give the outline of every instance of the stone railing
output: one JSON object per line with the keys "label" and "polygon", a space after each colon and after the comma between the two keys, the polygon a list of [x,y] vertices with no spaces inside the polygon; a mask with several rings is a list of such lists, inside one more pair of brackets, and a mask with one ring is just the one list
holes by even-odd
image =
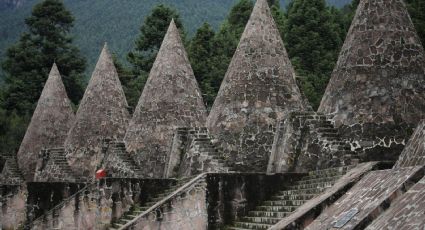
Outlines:
{"label": "stone railing", "polygon": [[172,193],[164,198],[136,217],[135,218],[119,228],[119,230],[131,229],[135,225],[137,224],[140,219],[146,217],[151,213],[156,213],[156,210],[162,206],[168,203],[172,200],[177,197],[181,194],[187,191],[192,188],[199,183],[203,181],[208,173],[202,173],[192,179],[191,180],[180,187]]}
{"label": "stone railing", "polygon": [[76,197],[91,189],[94,186],[96,186],[95,182],[94,184],[94,179],[93,179],[86,183],[84,187],[72,195],[66,198],[60,203],[34,220],[29,223],[27,227],[29,227],[26,229],[30,229],[48,219],[48,217],[56,212],[60,211],[64,206],[74,201]]}

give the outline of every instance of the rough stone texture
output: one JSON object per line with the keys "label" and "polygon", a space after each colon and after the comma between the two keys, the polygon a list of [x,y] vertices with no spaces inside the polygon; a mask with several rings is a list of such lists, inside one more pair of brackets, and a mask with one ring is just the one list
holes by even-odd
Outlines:
{"label": "rough stone texture", "polygon": [[366,228],[368,230],[390,230],[388,229],[397,230],[401,229],[406,230],[423,229],[425,225],[425,177],[405,193],[405,194],[395,201],[387,211]]}
{"label": "rough stone texture", "polygon": [[304,172],[342,166],[357,163],[356,158],[356,153],[352,151],[350,147],[340,136],[337,129],[334,128],[333,124],[329,121],[325,115],[312,112],[291,112],[279,125],[275,135],[272,149],[267,170],[268,173],[297,172]]}
{"label": "rough stone texture", "polygon": [[305,106],[299,89],[296,84],[295,75],[293,68],[289,60],[281,38],[275,23],[272,17],[266,0],[258,0],[255,6],[224,79],[207,121],[207,126],[212,134],[216,136],[222,143],[231,164],[235,169],[245,171],[265,171],[270,153],[275,127],[278,121],[283,119],[288,111],[295,110],[304,110]]}
{"label": "rough stone texture", "polygon": [[340,199],[327,209],[310,225],[306,228],[307,230],[322,229],[334,229],[335,223],[346,215],[350,210],[357,209],[358,213],[344,225],[340,229],[363,229],[386,209],[393,201],[407,190],[410,186],[418,181],[424,174],[422,167],[411,167],[409,168],[384,170],[371,172],[368,174]]}
{"label": "rough stone texture", "polygon": [[0,229],[9,230],[17,229],[23,226],[25,222],[27,217],[26,213],[26,209],[27,189],[25,184],[18,186],[10,186],[0,185],[0,209],[1,207],[0,214]]}
{"label": "rough stone texture", "polygon": [[66,138],[68,132],[73,124],[75,117],[69,100],[59,72],[55,63],[53,66],[50,73],[34,112],[32,118],[18,152],[17,154],[18,162],[26,181],[32,181],[33,179],[40,151],[47,148],[62,147]]}
{"label": "rough stone texture", "polygon": [[230,229],[228,226],[236,221],[240,221],[257,206],[281,189],[287,188],[301,177],[303,174],[290,173],[286,174],[267,175],[263,173],[235,173],[233,174],[211,174],[207,177],[208,187],[208,207],[209,229]]}
{"label": "rough stone texture", "polygon": [[399,159],[394,167],[395,168],[425,165],[425,120],[419,124],[414,133],[410,139],[407,145],[404,149]]}
{"label": "rough stone texture", "polygon": [[339,59],[318,111],[327,114],[334,114],[337,125],[350,125],[358,123],[393,124],[399,124],[403,123],[417,125],[424,116],[425,112],[425,86],[424,51],[408,13],[403,0],[361,0],[345,42],[342,48]]}
{"label": "rough stone texture", "polygon": [[208,226],[207,198],[206,183],[204,182],[199,182],[187,189],[181,194],[174,197],[165,204],[157,208],[148,214],[136,220],[128,229],[135,229],[154,230],[158,229],[165,230],[180,230],[193,229],[206,230]]}
{"label": "rough stone texture", "polygon": [[366,163],[363,163],[350,170],[343,176],[330,188],[320,195],[308,201],[303,205],[298,208],[291,214],[283,219],[272,227],[270,230],[287,229],[303,229],[323,211],[334,202],[343,195],[368,172],[374,169],[378,166],[378,162],[370,162]]}
{"label": "rough stone texture", "polygon": [[34,181],[41,182],[70,182],[72,183],[84,181],[85,179],[80,177],[80,176],[73,172],[66,159],[65,152],[64,148],[58,148],[52,149],[42,150],[41,155],[42,155],[38,161],[34,177]]}
{"label": "rough stone texture", "polygon": [[19,169],[18,164],[16,157],[16,156],[8,154],[1,154],[0,157],[0,164],[1,162],[0,169],[0,185],[21,185],[24,181],[23,175]]}
{"label": "rough stone texture", "polygon": [[171,148],[173,132],[177,127],[199,127],[205,125],[206,115],[206,109],[203,103],[202,97],[177,28],[173,20],[168,29],[137,106],[125,137],[126,146],[128,151],[135,152],[137,160],[144,171],[145,176],[154,177],[162,177],[163,175],[167,155]]}
{"label": "rough stone texture", "polygon": [[339,133],[344,140],[351,146],[351,150],[355,151],[362,162],[373,161],[389,161],[396,162],[413,131],[414,126],[402,124],[385,124],[363,123],[353,125],[348,126],[344,125],[339,127]]}
{"label": "rough stone texture", "polygon": [[218,145],[212,141],[212,139],[208,131],[205,127],[201,128],[178,128],[174,134],[171,150],[167,158],[168,160],[164,174],[165,179],[166,178],[174,177],[179,178],[193,176],[205,172],[227,172],[230,170],[226,165],[225,158],[222,157],[222,152]]}
{"label": "rough stone texture", "polygon": [[[48,184],[38,183],[34,183],[30,192],[30,197],[28,206],[38,206],[41,207],[33,212],[36,218],[32,223],[31,229],[104,229],[108,228],[113,220],[121,217],[134,204],[146,199],[147,196],[151,196],[159,191],[165,184],[169,184],[171,180],[154,181],[156,180],[118,179],[105,179],[96,183],[90,184],[77,192],[69,196],[65,195],[69,189],[66,184],[58,184],[56,188]],[[55,199],[66,198],[52,209],[47,208],[43,209],[45,205],[52,205],[44,198],[49,195]],[[46,189],[43,193],[41,188]],[[39,214],[43,214],[40,218]]]}
{"label": "rough stone texture", "polygon": [[69,164],[74,172],[89,177],[93,177],[96,168],[103,156],[100,156],[102,144],[105,139],[116,140],[122,140],[127,128],[129,116],[127,102],[111,56],[105,43],[97,64],[77,112],[75,123],[71,129],[65,142],[65,148]]}
{"label": "rough stone texture", "polygon": [[125,142],[109,142],[105,148],[105,158],[104,158],[100,168],[106,170],[108,177],[115,178],[143,178],[143,172],[138,166],[132,157],[133,156],[126,151]]}

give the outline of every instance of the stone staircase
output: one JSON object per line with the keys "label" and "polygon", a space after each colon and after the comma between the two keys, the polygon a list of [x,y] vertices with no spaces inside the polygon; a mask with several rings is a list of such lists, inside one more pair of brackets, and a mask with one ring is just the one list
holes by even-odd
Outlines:
{"label": "stone staircase", "polygon": [[0,166],[3,168],[0,171],[0,184],[3,185],[19,185],[24,182],[23,176],[20,170],[19,169],[17,161],[16,156],[9,154],[2,154],[0,157],[1,157],[2,163],[4,165]]}
{"label": "stone staircase", "polygon": [[321,194],[328,188],[333,186],[335,182],[349,170],[352,166],[347,166],[343,167],[333,168],[310,172],[292,185],[278,192],[271,197],[271,199],[264,201],[252,211],[249,211],[247,215],[237,220],[230,226],[225,227],[226,230],[268,229],[290,214],[307,201]]}
{"label": "stone staircase", "polygon": [[146,202],[144,202],[141,206],[140,204],[136,204],[131,207],[129,211],[125,212],[122,216],[122,217],[112,222],[110,227],[109,230],[115,230],[120,229],[126,224],[136,218],[141,214],[148,210],[151,207],[156,204],[170,195],[178,189],[183,186],[194,178],[195,177],[189,177],[187,178],[179,179],[175,184],[166,188],[161,192],[157,194],[156,194],[152,197],[148,198]]}
{"label": "stone staircase", "polygon": [[132,157],[132,155],[126,151],[126,147],[124,142],[120,141],[115,141],[109,143],[106,150],[106,156],[101,164],[103,169],[104,167],[108,173],[108,177],[121,178],[143,178],[143,172],[138,166]]}
{"label": "stone staircase", "polygon": [[226,165],[226,160],[223,156],[223,151],[213,140],[206,127],[197,127],[187,128],[185,127],[176,129],[176,133],[179,139],[180,151],[186,154],[182,155],[181,163],[177,167],[179,168],[177,176],[187,177],[193,175],[205,172],[218,172],[225,173],[232,170]]}
{"label": "stone staircase", "polygon": [[304,126],[310,127],[311,132],[316,132],[318,137],[317,142],[322,148],[322,150],[329,150],[326,152],[333,153],[328,156],[332,159],[329,159],[330,164],[329,167],[337,167],[343,165],[350,165],[359,163],[359,158],[356,152],[352,151],[351,146],[347,142],[342,139],[337,128],[335,128],[333,124],[326,115],[320,113],[305,111],[307,112],[293,112],[292,115],[294,118],[304,122]]}
{"label": "stone staircase", "polygon": [[87,180],[86,178],[80,176],[75,174],[72,170],[67,161],[65,154],[65,148],[52,148],[44,151],[43,155],[44,161],[42,168],[37,169],[35,176],[35,180],[39,182],[83,182]]}

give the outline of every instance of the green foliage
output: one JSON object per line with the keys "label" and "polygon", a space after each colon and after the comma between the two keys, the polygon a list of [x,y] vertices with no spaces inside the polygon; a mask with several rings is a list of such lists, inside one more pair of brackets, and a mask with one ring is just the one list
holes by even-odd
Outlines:
{"label": "green foliage", "polygon": [[342,26],[335,23],[341,20],[341,14],[335,14],[336,9],[327,6],[325,0],[295,0],[288,5],[286,22],[284,28],[284,39],[289,56],[298,74],[302,90],[312,104],[313,108],[317,108],[319,104],[336,61],[342,41],[341,36],[344,34]]}
{"label": "green foliage", "polygon": [[[209,71],[208,75],[200,83],[201,87],[208,90],[202,93],[206,94],[205,100],[208,107],[211,107],[217,94],[223,78],[226,72],[237,46],[246,24],[252,11],[254,5],[252,1],[248,0],[240,0],[230,11],[230,12],[226,19],[220,27],[219,31],[215,35],[211,42],[214,49],[210,50]],[[192,60],[192,65],[198,66],[197,65],[198,60]]]}
{"label": "green foliage", "polygon": [[5,85],[2,91],[0,112],[2,133],[0,134],[1,146],[2,151],[13,151],[17,149],[24,134],[32,113],[39,98],[53,63],[56,62],[63,77],[63,80],[69,96],[74,103],[77,103],[81,97],[83,92],[81,85],[82,74],[85,69],[85,60],[81,57],[77,48],[72,45],[72,40],[69,35],[74,19],[68,10],[66,10],[62,2],[58,0],[45,0],[35,6],[30,17],[28,17],[25,21],[29,31],[22,34],[20,40],[6,51],[6,58],[2,64],[6,76],[5,81]]}
{"label": "green foliage", "polygon": [[139,75],[143,72],[149,72],[152,66],[167,30],[170,23],[173,18],[178,28],[182,31],[184,31],[182,23],[179,15],[176,10],[167,6],[160,4],[153,9],[149,16],[147,16],[143,24],[140,29],[141,34],[137,39],[135,43],[135,47],[133,51],[129,52],[128,56],[128,60],[132,65],[134,74]]}
{"label": "green foliage", "polygon": [[61,72],[66,89],[71,100],[76,104],[81,97],[83,92],[80,82],[85,68],[85,60],[81,56],[77,48],[72,45],[72,40],[69,35],[74,19],[70,13],[59,0],[45,0],[34,7],[32,15],[25,20],[29,32],[23,33],[19,41],[8,49],[6,54],[6,58],[2,65],[6,75],[6,90],[4,98],[4,107],[7,111],[16,110],[19,116],[32,111],[39,97],[53,62],[57,63],[58,67]]}
{"label": "green foliage", "polygon": [[214,92],[211,88],[211,84],[209,80],[214,67],[211,61],[213,56],[214,46],[213,41],[215,34],[212,28],[208,23],[204,23],[197,31],[195,35],[191,41],[188,49],[188,53],[197,82],[199,83],[204,100],[207,105],[212,105],[214,98]]}
{"label": "green foliage", "polygon": [[127,100],[128,104],[131,109],[134,109],[138,102],[139,96],[140,98],[141,90],[139,90],[143,87],[141,79],[142,79],[140,76],[138,77],[132,73],[133,72],[118,60],[117,54],[114,53],[112,56],[114,63],[115,66]]}

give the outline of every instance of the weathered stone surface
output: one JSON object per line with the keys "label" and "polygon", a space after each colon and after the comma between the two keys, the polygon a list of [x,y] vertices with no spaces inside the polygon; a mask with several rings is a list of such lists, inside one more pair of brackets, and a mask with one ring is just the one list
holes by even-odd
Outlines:
{"label": "weathered stone surface", "polygon": [[22,229],[27,217],[27,212],[26,202],[28,194],[26,184],[22,184],[20,185],[15,185],[11,186],[3,185],[0,186],[0,229],[9,230]]}
{"label": "weathered stone surface", "polygon": [[39,182],[69,182],[73,183],[86,180],[80,177],[73,172],[66,159],[65,152],[64,148],[58,148],[54,149],[41,150],[41,156],[39,160],[38,160],[36,169],[34,177],[34,181]]}
{"label": "weathered stone surface", "polygon": [[69,100],[59,72],[55,63],[53,66],[50,73],[34,112],[32,118],[18,152],[17,155],[19,166],[27,181],[32,181],[33,179],[40,151],[43,149],[57,147],[62,147],[66,138],[68,132],[73,124],[75,117]]}
{"label": "weathered stone surface", "polygon": [[341,136],[351,147],[352,150],[356,152],[362,162],[373,161],[391,161],[395,163],[403,150],[411,135],[415,126],[404,124],[389,124],[367,123],[359,123],[352,125],[343,125],[338,128]]}
{"label": "weathered stone surface", "polygon": [[207,121],[207,126],[212,134],[221,141],[233,167],[239,170],[265,171],[273,139],[274,131],[277,121],[282,120],[288,111],[295,110],[304,110],[305,106],[299,89],[296,84],[295,74],[272,16],[266,0],[258,0],[254,8],[222,84]]}
{"label": "weathered stone surface", "polygon": [[203,103],[202,97],[177,28],[173,20],[169,27],[151,71],[148,79],[137,106],[125,137],[126,146],[128,151],[135,152],[137,160],[143,169],[146,176],[153,177],[162,177],[164,170],[167,154],[170,150],[172,141],[173,131],[178,127],[199,127],[205,125],[206,115],[206,109]]}
{"label": "weathered stone surface", "polygon": [[404,149],[399,159],[394,167],[395,168],[415,166],[425,165],[425,120],[419,124],[414,133],[410,139],[407,145]]}
{"label": "weathered stone surface", "polygon": [[[380,214],[398,197],[413,183],[417,182],[424,174],[422,167],[411,167],[409,168],[384,170],[371,172],[368,174],[342,197],[327,209],[305,229],[307,230],[324,229],[336,229],[337,223],[344,223],[337,229],[364,229],[374,219]],[[355,215],[347,219],[346,223],[342,221],[346,216],[347,212],[355,211]]]}
{"label": "weathered stone surface", "polygon": [[308,201],[303,205],[298,208],[291,214],[283,219],[272,227],[270,230],[287,229],[301,229],[305,228],[308,224],[330,205],[334,202],[345,193],[367,173],[375,168],[379,164],[376,162],[370,162],[366,163],[362,163],[350,170],[343,176],[330,188],[320,195]]}
{"label": "weathered stone surface", "polygon": [[174,134],[172,146],[168,156],[164,174],[164,178],[182,178],[196,175],[205,172],[219,172],[224,173],[230,170],[226,165],[225,159],[221,155],[222,151],[212,139],[208,131],[205,127],[193,128],[183,128],[185,127],[176,129]]}
{"label": "weathered stone surface", "polygon": [[206,183],[201,182],[196,185],[186,190],[180,195],[174,197],[165,204],[157,208],[142,218],[137,218],[133,224],[127,229],[135,229],[154,230],[158,229],[165,230],[178,230],[195,229],[204,230],[208,229],[208,214],[207,210],[208,206],[207,199]]}
{"label": "weathered stone surface", "polygon": [[66,152],[69,163],[74,172],[87,176],[93,177],[96,167],[102,158],[101,153],[102,142],[106,139],[115,140],[122,140],[128,125],[129,115],[127,102],[111,56],[105,44],[100,56],[85,93],[78,109],[75,122],[69,133],[65,143]]}
{"label": "weathered stone surface", "polygon": [[110,143],[105,143],[104,158],[101,164],[101,169],[106,170],[107,176],[113,178],[143,178],[143,172],[138,166],[130,154],[126,151],[125,142],[108,142]]}
{"label": "weathered stone surface", "polygon": [[417,125],[424,116],[425,112],[425,86],[424,51],[408,13],[403,0],[361,0],[347,37],[341,51],[340,56],[318,111],[327,114],[334,114],[337,125],[350,125],[358,123],[393,123],[397,124],[404,123]]}
{"label": "weathered stone surface", "polygon": [[292,112],[279,124],[275,135],[267,170],[268,173],[297,172],[304,172],[342,166],[357,163],[358,160],[355,152],[351,151],[350,146],[342,139],[337,130],[325,115],[313,112]]}
{"label": "weathered stone surface", "polygon": [[397,230],[401,229],[406,230],[423,229],[425,225],[425,177],[407,191],[407,192],[394,202],[388,210],[365,229],[370,230],[388,230],[390,229]]}
{"label": "weathered stone surface", "polygon": [[[33,221],[30,225],[31,229],[107,229],[111,224],[113,220],[118,219],[135,204],[161,191],[164,186],[171,183],[171,180],[111,179],[103,179],[95,183],[89,184],[86,186],[79,184],[56,183],[52,185],[48,183],[31,183],[28,189],[29,191],[28,206],[35,206],[33,212]],[[78,186],[78,190],[74,189]],[[50,203],[48,199],[52,200]]]}
{"label": "weathered stone surface", "polygon": [[1,154],[0,157],[0,185],[14,185],[18,186],[25,182],[22,174],[18,166],[18,162],[17,161],[16,156],[8,154]]}

